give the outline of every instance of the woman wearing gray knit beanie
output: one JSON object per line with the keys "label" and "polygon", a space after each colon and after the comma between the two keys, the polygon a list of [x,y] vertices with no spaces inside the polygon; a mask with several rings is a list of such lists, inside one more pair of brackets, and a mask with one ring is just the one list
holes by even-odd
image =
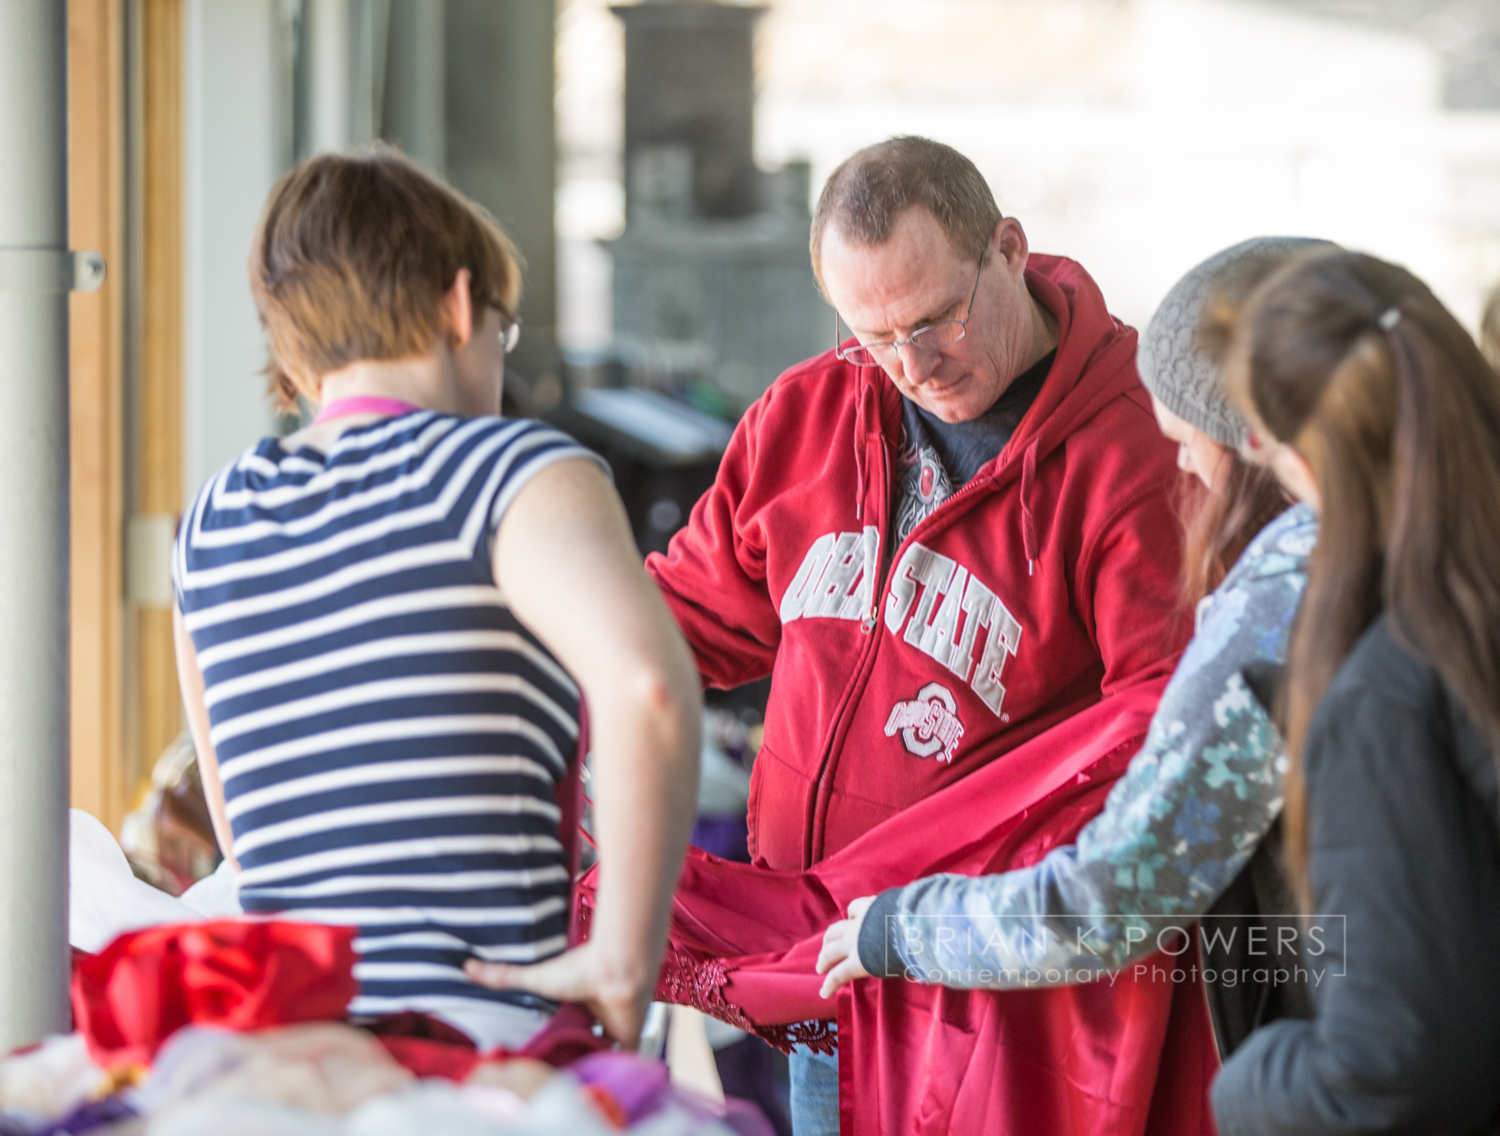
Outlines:
{"label": "woman wearing gray knit beanie", "polygon": [[1216,356],[1237,308],[1257,283],[1292,257],[1333,247],[1329,242],[1293,237],[1262,237],[1241,242],[1203,261],[1178,281],[1162,301],[1138,342],[1137,365],[1164,435],[1179,445],[1179,467],[1195,476],[1208,492],[1201,492],[1190,482],[1184,501],[1184,595],[1204,596],[1218,586],[1255,534],[1287,506],[1287,499],[1269,469],[1237,459],[1236,453],[1246,442],[1249,427],[1221,383]]}
{"label": "woman wearing gray knit beanie", "polygon": [[[995,989],[1078,983],[1137,964],[1209,912],[1255,923],[1264,937],[1291,900],[1280,879],[1278,857],[1263,848],[1282,805],[1280,743],[1266,710],[1244,677],[1281,665],[1316,534],[1316,516],[1305,506],[1295,506],[1236,453],[1247,426],[1222,393],[1215,358],[1213,325],[1270,272],[1313,243],[1272,238],[1236,245],[1194,269],[1169,293],[1141,340],[1139,363],[1165,434],[1179,443],[1188,487],[1183,521],[1199,562],[1189,566],[1185,604],[1197,607],[1197,630],[1162,697],[1146,741],[1108,797],[1104,810],[1083,828],[1073,844],[1056,847],[1034,865],[988,876],[937,875],[851,903],[849,917],[829,928],[818,963],[826,997],[848,980],[868,975]],[[1272,978],[1267,961],[1241,957],[1252,936],[1244,925],[1239,935],[1200,943],[1206,990],[1220,1055],[1226,1056],[1257,1024],[1303,1010],[1306,990]]]}

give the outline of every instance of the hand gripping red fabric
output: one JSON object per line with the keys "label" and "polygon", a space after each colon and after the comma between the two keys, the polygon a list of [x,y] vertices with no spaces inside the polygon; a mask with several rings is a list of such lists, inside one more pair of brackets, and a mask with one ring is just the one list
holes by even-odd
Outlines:
{"label": "hand gripping red fabric", "polygon": [[[658,997],[694,1006],[786,1048],[796,1041],[830,1049],[836,1018],[844,1133],[1088,1132],[1189,1136],[1213,1133],[1206,1092],[1217,1065],[1197,973],[1185,982],[1137,981],[1130,973],[1088,985],[1006,992],[957,990],[899,980],[860,980],[825,1002],[814,966],[824,931],[855,899],[941,871],[973,875],[1033,864],[1093,817],[1143,741],[1165,678],[1122,691],[1012,750],[961,781],[906,809],[836,854],[802,872],[780,872],[727,862],[693,851],[683,867]],[[586,934],[594,878],[588,875],[579,889],[576,921]],[[1152,957],[1168,971],[1189,969],[1186,960]]]}

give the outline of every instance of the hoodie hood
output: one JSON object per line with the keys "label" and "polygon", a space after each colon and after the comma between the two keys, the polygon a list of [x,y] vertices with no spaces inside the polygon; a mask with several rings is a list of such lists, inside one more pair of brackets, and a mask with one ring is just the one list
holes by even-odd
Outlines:
{"label": "hoodie hood", "polygon": [[[1081,265],[1065,257],[1031,254],[1024,276],[1032,297],[1052,315],[1059,325],[1056,357],[1040,393],[999,456],[974,476],[998,490],[1019,478],[1022,513],[1022,538],[1030,575],[1034,571],[1040,537],[1033,500],[1036,469],[1083,424],[1121,395],[1132,395],[1150,407],[1134,367],[1138,333],[1112,316],[1096,283]],[[891,438],[899,434],[902,395],[882,368],[859,368],[860,392],[854,446],[859,474],[857,495],[862,515],[871,477],[871,441],[876,434]]]}
{"label": "hoodie hood", "polygon": [[1137,333],[1110,314],[1097,284],[1081,265],[1066,258],[1036,254],[1031,255],[1024,278],[1034,298],[1053,315],[1059,324],[1057,356],[1041,392],[996,463],[994,477],[1001,484],[1016,476],[1023,476],[1027,453],[1032,463],[1044,460],[1083,424],[1123,393],[1147,399],[1134,367]]}

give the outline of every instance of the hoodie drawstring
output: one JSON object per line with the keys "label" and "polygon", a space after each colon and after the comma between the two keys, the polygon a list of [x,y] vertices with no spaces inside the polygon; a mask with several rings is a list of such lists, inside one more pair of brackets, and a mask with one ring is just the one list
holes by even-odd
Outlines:
{"label": "hoodie drawstring", "polygon": [[[856,469],[855,509],[856,519],[864,523],[863,505],[870,492],[874,471],[871,464],[873,455],[866,452],[873,446],[879,446],[881,459],[885,464],[885,483],[889,485],[889,464],[883,437],[872,438],[867,436],[869,424],[872,420],[879,426],[879,400],[877,392],[871,383],[864,381],[856,407],[854,454]],[[866,525],[863,535],[865,542],[865,563],[864,570],[870,590],[870,610],[862,621],[862,630],[868,634],[873,630],[878,618],[878,612],[881,598],[875,585],[880,563],[881,534],[877,533],[870,539],[872,530]]]}
{"label": "hoodie drawstring", "polygon": [[866,490],[866,472],[864,462],[864,439],[861,431],[857,429],[854,444],[856,471],[856,496],[855,507],[856,519],[862,521],[862,505]]}
{"label": "hoodie drawstring", "polygon": [[1022,518],[1022,527],[1023,549],[1028,565],[1028,576],[1034,575],[1035,564],[1038,554],[1038,538],[1035,520],[1031,505],[1031,495],[1033,490],[1036,464],[1037,442],[1033,441],[1024,454],[1022,469],[1020,491]]}
{"label": "hoodie drawstring", "polygon": [[866,462],[867,434],[872,417],[878,426],[879,418],[878,396],[869,381],[862,379],[860,396],[857,402],[854,438],[854,453],[856,468],[856,492],[855,511],[857,520],[863,521],[863,504],[869,490],[869,483],[872,472]]}

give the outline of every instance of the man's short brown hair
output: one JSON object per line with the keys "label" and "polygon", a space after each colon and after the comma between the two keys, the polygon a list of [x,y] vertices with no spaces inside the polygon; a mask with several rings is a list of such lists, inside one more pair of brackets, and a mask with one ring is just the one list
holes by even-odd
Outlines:
{"label": "man's short brown hair", "polygon": [[361,359],[387,361],[424,355],[448,332],[441,302],[461,269],[468,269],[476,320],[490,304],[512,316],[520,295],[520,258],[515,248],[486,210],[383,145],[350,155],[318,155],[290,171],[271,191],[256,233],[249,264],[251,288],[271,352],[270,389],[279,411],[295,412],[298,394],[317,402],[321,376]]}
{"label": "man's short brown hair", "polygon": [[858,151],[836,169],[823,187],[811,223],[811,261],[821,287],[821,244],[826,227],[833,222],[845,238],[868,247],[885,243],[898,217],[911,207],[922,207],[937,221],[957,254],[979,260],[1002,217],[988,184],[972,162],[953,148],[920,136],[898,136]]}

